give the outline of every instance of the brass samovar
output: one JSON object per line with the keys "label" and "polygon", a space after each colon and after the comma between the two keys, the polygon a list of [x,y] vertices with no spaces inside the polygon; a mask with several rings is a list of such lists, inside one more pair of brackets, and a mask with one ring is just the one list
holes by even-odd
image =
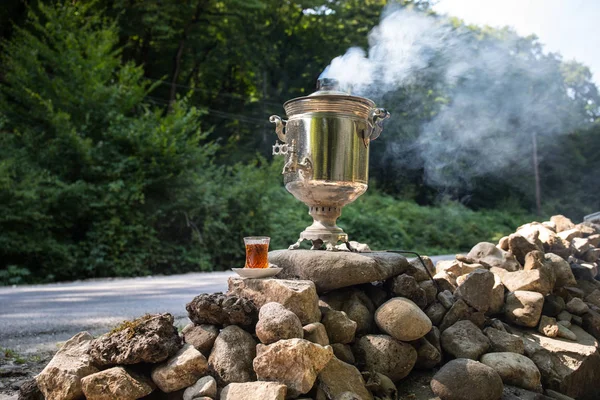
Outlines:
{"label": "brass samovar", "polygon": [[309,207],[309,213],[313,218],[313,224],[304,230],[295,244],[291,245],[289,249],[297,249],[304,240],[312,241],[312,249],[320,249],[324,244],[327,250],[334,250],[337,242],[344,242],[350,248],[347,234],[335,224],[341,214],[342,208],[355,200],[368,189],[368,180],[369,144],[381,134],[383,121],[390,116],[384,108],[376,108],[374,102],[364,97],[354,96],[339,90],[337,80],[324,78],[318,80],[317,91],[308,96],[291,99],[283,104],[288,120],[272,115],[269,120],[276,125],[276,132],[279,140],[273,147],[273,155],[286,155],[285,164],[282,172],[286,189]]}

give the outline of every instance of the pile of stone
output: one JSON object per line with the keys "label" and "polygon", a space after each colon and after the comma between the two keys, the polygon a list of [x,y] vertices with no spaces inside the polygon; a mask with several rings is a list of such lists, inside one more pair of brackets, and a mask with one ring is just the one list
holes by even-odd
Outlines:
{"label": "pile of stone", "polygon": [[198,295],[186,306],[191,323],[178,333],[170,314],[150,315],[131,321],[96,339],[84,332],[68,341],[22,394],[22,398],[71,399],[162,399],[281,400],[286,399],[395,400],[414,370],[431,371],[428,393],[442,400],[594,399],[600,389],[600,355],[597,341],[600,337],[600,283],[596,280],[600,250],[600,226],[589,223],[576,225],[563,216],[555,216],[548,222],[526,224],[497,244],[480,242],[467,254],[433,265],[430,259],[407,261],[402,255],[384,252],[363,253],[286,250],[270,252],[269,261],[284,268],[276,279],[252,279],[230,278],[228,292]]}

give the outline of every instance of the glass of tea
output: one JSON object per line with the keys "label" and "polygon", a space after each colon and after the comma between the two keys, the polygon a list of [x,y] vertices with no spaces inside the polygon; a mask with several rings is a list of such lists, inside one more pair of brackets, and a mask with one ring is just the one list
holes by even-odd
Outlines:
{"label": "glass of tea", "polygon": [[269,237],[245,237],[244,241],[246,249],[246,261],[245,268],[268,268],[268,251],[270,239]]}

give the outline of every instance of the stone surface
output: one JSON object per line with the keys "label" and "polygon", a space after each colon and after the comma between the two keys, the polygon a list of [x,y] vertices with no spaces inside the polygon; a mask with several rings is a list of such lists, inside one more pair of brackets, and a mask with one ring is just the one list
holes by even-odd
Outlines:
{"label": "stone surface", "polygon": [[194,298],[191,302],[186,305],[189,319],[196,325],[208,324],[225,326],[232,325],[237,325],[246,329],[253,329],[258,319],[258,310],[256,305],[250,300],[246,298],[233,295],[225,295],[221,293],[215,293],[213,294],[202,294]]}
{"label": "stone surface", "polygon": [[416,347],[417,353],[417,360],[415,364],[415,368],[420,369],[431,369],[442,362],[442,356],[440,351],[432,344],[425,338],[420,338],[416,344],[412,344]]}
{"label": "stone surface", "polygon": [[332,309],[325,311],[322,322],[327,332],[327,335],[331,343],[340,343],[344,344],[351,343],[354,339],[357,327],[357,323],[349,318],[345,312]]}
{"label": "stone surface", "polygon": [[456,358],[467,358],[476,360],[490,348],[490,342],[486,335],[483,334],[479,328],[469,320],[459,321],[441,333],[441,345],[444,351],[450,354]]}
{"label": "stone surface", "polygon": [[486,365],[479,362],[468,359],[457,359],[451,361],[446,364],[436,373],[431,381],[431,388],[435,394],[443,400],[500,400],[502,396],[503,388],[502,380],[496,371]]}
{"label": "stone surface", "polygon": [[193,384],[208,371],[208,364],[206,358],[190,344],[186,344],[173,356],[165,362],[154,367],[151,374],[153,382],[159,387],[161,391],[168,393],[183,389]]}
{"label": "stone surface", "polygon": [[349,364],[354,365],[356,361],[351,349],[350,345],[343,344],[339,343],[331,344],[334,354],[338,359]]}
{"label": "stone surface", "polygon": [[219,329],[215,325],[203,324],[201,325],[187,324],[182,331],[182,335],[185,343],[188,343],[192,345],[205,356],[208,357],[216,339],[219,333]]}
{"label": "stone surface", "polygon": [[382,331],[395,338],[402,341],[410,341],[418,339],[424,336],[431,330],[432,324],[427,316],[415,303],[408,299],[400,297],[396,297],[391,299],[378,308],[375,314],[375,320],[378,326]]}
{"label": "stone surface", "polygon": [[479,327],[483,327],[485,321],[485,317],[483,313],[478,312],[471,308],[461,299],[458,299],[454,304],[450,310],[446,313],[439,327],[442,332],[452,325],[458,321],[463,320],[469,320]]}
{"label": "stone surface", "polygon": [[409,264],[405,257],[399,254],[388,252],[356,253],[346,252],[318,252],[307,250],[277,250],[269,253],[269,261],[284,269],[277,278],[288,279],[303,279],[313,281],[319,293],[350,286],[377,281],[383,281],[391,277],[402,274],[409,268]]}
{"label": "stone surface", "polygon": [[559,288],[567,286],[572,286],[576,285],[576,281],[570,266],[568,262],[564,259],[558,255],[551,253],[547,253],[544,257],[547,266],[555,271],[556,279],[555,288]]}
{"label": "stone surface", "polygon": [[549,276],[547,270],[543,269],[525,270],[521,270],[513,272],[508,272],[498,268],[492,268],[490,271],[499,276],[504,286],[511,292],[518,291],[531,291],[540,293],[546,295],[552,291],[553,287],[553,282]]}
{"label": "stone surface", "polygon": [[206,376],[197,380],[196,383],[186,389],[183,394],[183,400],[193,400],[205,396],[211,398],[217,398],[217,384],[215,379],[211,376]]}
{"label": "stone surface", "polygon": [[181,348],[182,342],[176,329],[173,325],[174,320],[172,314],[163,314],[147,315],[132,321],[127,321],[112,331],[93,340],[90,345],[89,353],[94,364],[98,366],[109,366],[135,364],[143,362],[148,363],[156,363],[161,362],[172,356]]}
{"label": "stone surface", "polygon": [[512,385],[526,389],[536,391],[541,391],[541,374],[534,362],[523,355],[511,352],[501,352],[497,353],[492,353],[484,354],[481,358],[481,362],[492,368],[498,373],[505,384]]}
{"label": "stone surface", "polygon": [[287,390],[286,385],[275,382],[251,382],[247,383],[232,383],[223,388],[220,395],[220,400],[284,400],[286,397]]}
{"label": "stone surface", "polygon": [[600,384],[597,373],[600,369],[600,354],[597,350],[598,342],[591,336],[578,327],[572,327],[578,338],[577,342],[573,342],[555,338],[549,338],[534,332],[521,330],[514,328],[514,332],[523,338],[525,346],[525,355],[533,361],[541,372],[543,386],[547,389],[551,389],[578,399],[596,399]]}
{"label": "stone surface", "polygon": [[415,278],[407,274],[403,274],[395,277],[391,280],[390,289],[394,297],[403,297],[409,299],[419,307],[422,308],[426,307],[427,303],[427,296],[424,290],[420,287]]}
{"label": "stone surface", "polygon": [[396,382],[407,376],[413,368],[417,359],[417,352],[411,345],[404,343],[386,335],[366,335],[358,339],[354,345],[353,349],[358,365],[361,370],[375,371],[385,375],[393,381]]}
{"label": "stone surface", "polygon": [[87,332],[81,332],[70,339],[60,348],[49,363],[35,379],[39,389],[47,400],[72,400],[81,398],[83,395],[81,379],[98,371],[88,353],[93,337]]}
{"label": "stone surface", "polygon": [[270,345],[257,345],[257,355],[253,362],[254,369],[259,380],[280,382],[287,386],[289,396],[295,396],[306,393],[311,389],[319,373],[333,357],[333,351],[330,346],[325,347],[315,344],[303,339],[291,339],[280,341]]}
{"label": "stone surface", "polygon": [[569,321],[569,323],[572,319],[572,314],[565,310],[563,310],[557,315],[556,319],[559,321]]}
{"label": "stone surface", "polygon": [[317,322],[315,323],[309,324],[303,327],[304,339],[308,340],[314,343],[324,346],[329,345],[330,343],[325,326],[321,323]]}
{"label": "stone surface", "polygon": [[433,280],[426,280],[419,282],[419,286],[425,293],[426,298],[427,302],[427,305],[429,305],[436,301],[438,291],[436,286]]}
{"label": "stone surface", "polygon": [[533,222],[522,226],[517,229],[516,233],[525,237],[531,241],[535,241],[539,240],[542,244],[546,253],[554,253],[566,259],[572,253],[569,242],[561,238],[553,231],[547,227],[537,222]]}
{"label": "stone surface", "polygon": [[374,396],[365,388],[365,383],[361,374],[357,368],[338,359],[334,356],[321,371],[318,376],[318,385],[329,398],[333,399],[337,398],[346,392],[354,393],[361,400],[372,400]]}
{"label": "stone surface", "polygon": [[600,341],[600,314],[591,310],[585,314],[581,317],[583,322],[580,324],[586,331]]}
{"label": "stone surface", "polygon": [[425,265],[425,268],[418,257],[411,260],[407,269],[405,273],[409,274],[415,278],[417,282],[420,282],[430,280],[432,276],[436,273],[434,264],[430,258],[426,256],[421,256],[422,261]]}
{"label": "stone surface", "polygon": [[256,326],[256,335],[263,344],[270,344],[282,339],[303,338],[303,327],[297,315],[287,309],[282,305],[275,302],[264,304],[260,309],[258,322]]}
{"label": "stone surface", "polygon": [[561,338],[567,339],[570,340],[575,341],[577,340],[577,336],[567,327],[561,324],[557,326],[558,328],[557,336]]}
{"label": "stone surface", "polygon": [[336,310],[345,312],[348,318],[349,318],[357,323],[356,334],[364,334],[369,332],[373,329],[374,323],[374,312],[376,308],[375,303],[367,293],[367,292],[375,297],[377,304],[382,304],[387,298],[385,291],[378,291],[373,285],[367,284],[365,291],[355,288],[340,289],[329,293],[321,297],[321,302],[326,303],[328,307]]}
{"label": "stone surface", "polygon": [[548,337],[554,337],[558,336],[559,328],[556,319],[548,316],[542,315],[538,327],[538,332]]}
{"label": "stone surface", "polygon": [[449,274],[445,270],[435,274],[433,278],[440,291],[444,291],[446,290],[452,293],[457,288],[456,278]]}
{"label": "stone surface", "polygon": [[494,284],[492,290],[490,302],[490,306],[485,315],[494,315],[498,314],[502,312],[504,307],[505,287],[502,283],[501,278],[497,275],[493,273],[494,279]]}
{"label": "stone surface", "polygon": [[426,315],[430,320],[433,325],[439,325],[442,321],[447,311],[443,305],[439,303],[434,303],[428,307],[425,311]]}
{"label": "stone surface", "polygon": [[448,290],[443,290],[437,294],[437,298],[440,303],[447,309],[450,309],[454,304],[456,300],[452,292]]}
{"label": "stone surface", "polygon": [[523,340],[519,336],[500,330],[490,327],[486,327],[483,331],[490,341],[491,347],[489,352],[511,352],[519,354],[524,354],[524,347]]}
{"label": "stone surface", "polygon": [[518,234],[511,234],[508,238],[508,249],[515,257],[520,264],[523,265],[525,264],[525,258],[528,253],[532,251],[539,251],[543,250],[543,247],[539,247],[536,243],[530,241],[526,238]]}
{"label": "stone surface", "polygon": [[566,307],[565,307],[568,312],[575,315],[582,315],[588,312],[590,307],[579,298],[574,298],[572,299],[566,303]]}
{"label": "stone surface", "polygon": [[398,400],[398,392],[395,384],[386,376],[380,373],[376,372],[369,372],[367,371],[362,373],[364,379],[366,383],[367,388],[377,400]]}
{"label": "stone surface", "polygon": [[[279,303],[299,317],[303,325],[314,322],[319,322],[321,318],[321,314],[318,306],[318,298],[314,283],[306,280],[264,279],[251,279],[229,278],[228,283],[228,294],[232,294],[250,299],[260,308],[266,303],[275,302]],[[296,250],[291,252],[302,251]]]}
{"label": "stone surface", "polygon": [[481,242],[474,246],[466,256],[485,266],[501,268],[510,271],[516,271],[521,267],[512,253],[503,250],[497,247],[493,243]]}
{"label": "stone surface", "polygon": [[115,367],[89,375],[82,379],[82,386],[84,395],[87,400],[111,400],[115,399],[126,400],[134,400],[145,396],[149,394],[154,390],[154,386],[150,380],[145,377],[129,371],[122,367]]}
{"label": "stone surface", "polygon": [[551,294],[546,296],[544,300],[544,306],[543,304],[542,314],[551,317],[555,317],[562,312],[565,308],[565,302],[563,298],[557,295]]}
{"label": "stone surface", "polygon": [[36,378],[31,378],[22,383],[20,387],[19,386],[18,400],[44,400],[44,396],[40,390],[35,379]]}
{"label": "stone surface", "polygon": [[252,365],[253,360],[256,355],[256,342],[251,334],[236,326],[228,326],[222,330],[216,340],[208,360],[209,368],[212,374],[220,385],[224,386],[230,383],[241,383],[250,381],[256,378]]}
{"label": "stone surface", "polygon": [[490,307],[492,296],[492,291],[495,281],[494,274],[486,270],[475,270],[467,275],[465,281],[459,286],[454,294],[454,296],[463,300],[470,306],[477,310],[485,313]]}
{"label": "stone surface", "polygon": [[538,324],[541,314],[543,306],[544,296],[540,293],[528,291],[516,291],[506,295],[505,314],[506,319],[514,324],[529,327],[534,327]]}
{"label": "stone surface", "polygon": [[550,221],[554,223],[556,227],[556,233],[566,231],[575,227],[575,224],[568,218],[562,215],[555,215],[550,218]]}

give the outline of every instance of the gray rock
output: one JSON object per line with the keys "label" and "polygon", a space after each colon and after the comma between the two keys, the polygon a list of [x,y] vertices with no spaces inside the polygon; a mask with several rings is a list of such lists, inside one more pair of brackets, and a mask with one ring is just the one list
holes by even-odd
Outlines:
{"label": "gray rock", "polygon": [[561,325],[567,328],[570,328],[572,324],[570,323],[572,322],[566,321],[558,321],[557,324],[560,325]]}
{"label": "gray rock", "polygon": [[572,314],[581,316],[589,311],[589,306],[585,303],[579,298],[574,298],[567,302],[566,305],[566,310]]}
{"label": "gray rock", "polygon": [[414,277],[406,274],[402,274],[392,279],[390,285],[393,296],[398,297],[403,297],[409,299],[419,307],[422,308],[426,307],[427,303],[427,296],[425,292],[418,284]]}
{"label": "gray rock", "polygon": [[39,375],[35,377],[38,388],[47,400],[74,400],[82,397],[83,393],[81,379],[98,371],[91,358],[88,354],[93,337],[87,332],[80,332],[65,343]]}
{"label": "gray rock", "polygon": [[324,325],[318,322],[310,324],[303,327],[304,335],[304,339],[308,340],[312,342],[320,345],[325,346],[330,344],[326,329]]}
{"label": "gray rock", "polygon": [[445,290],[438,293],[437,296],[438,301],[447,309],[450,309],[454,304],[456,300],[452,292],[448,290]]}
{"label": "gray rock", "polygon": [[557,319],[543,315],[542,314],[538,328],[538,332],[539,332],[548,337],[554,337],[558,336],[559,332],[559,328],[556,320]]}
{"label": "gray rock", "polygon": [[219,329],[213,325],[203,324],[201,325],[187,324],[182,331],[184,342],[192,345],[205,356],[208,357],[216,339],[219,333]]}
{"label": "gray rock", "polygon": [[114,367],[87,376],[82,379],[82,387],[86,400],[111,400],[115,399],[126,400],[134,400],[148,395],[154,390],[154,386],[150,380],[143,376],[127,370],[122,367]]}
{"label": "gray rock", "polygon": [[321,371],[318,376],[318,385],[329,398],[333,399],[340,398],[345,393],[349,392],[355,394],[359,400],[373,400],[372,396],[365,386],[365,383],[361,374],[357,368],[338,359],[334,356]]}
{"label": "gray rock", "polygon": [[503,250],[497,247],[493,243],[481,242],[473,247],[467,256],[477,262],[490,267],[495,267],[504,269],[508,271],[516,271],[521,267],[512,253]]}
{"label": "gray rock", "polygon": [[555,391],[554,391],[550,389],[546,390],[546,395],[551,398],[553,399],[560,400],[574,400],[572,397],[564,395]]}
{"label": "gray rock", "polygon": [[391,299],[378,308],[375,314],[375,320],[379,328],[390,336],[402,341],[410,341],[418,339],[426,335],[431,330],[432,324],[427,316],[415,303],[408,299],[400,297],[396,297]]}
{"label": "gray rock", "polygon": [[273,302],[279,303],[299,317],[303,325],[314,322],[319,322],[321,318],[321,314],[318,306],[318,298],[314,283],[306,280],[264,279],[252,279],[228,278],[228,294],[244,297],[253,301],[259,308],[268,303]]}
{"label": "gray rock", "polygon": [[327,310],[323,316],[322,323],[325,327],[329,340],[333,343],[339,343],[346,344],[354,341],[357,325],[356,321],[350,320],[344,311]]}
{"label": "gray rock", "polygon": [[40,390],[35,379],[36,378],[31,378],[22,383],[19,389],[18,400],[44,400],[44,396]]}
{"label": "gray rock", "polygon": [[484,329],[484,334],[490,339],[491,346],[490,352],[511,352],[519,354],[524,354],[524,347],[523,340],[519,336],[500,330],[490,327]]}
{"label": "gray rock", "polygon": [[173,356],[165,362],[154,367],[151,374],[152,380],[163,392],[168,393],[183,389],[193,384],[208,371],[208,364],[206,358],[190,344],[186,344]]}
{"label": "gray rock", "polygon": [[230,325],[237,325],[246,329],[253,329],[258,319],[258,310],[255,304],[249,299],[233,295],[225,295],[221,293],[216,293],[212,294],[202,294],[194,298],[191,302],[186,305],[189,319],[196,325],[206,324],[227,326]]}
{"label": "gray rock", "polygon": [[551,253],[546,253],[545,256],[545,262],[548,268],[550,268],[554,270],[556,277],[555,288],[559,288],[567,286],[572,286],[576,285],[576,281],[570,266],[568,262],[564,259],[558,255]]}
{"label": "gray rock", "polygon": [[287,389],[285,385],[277,382],[250,382],[246,383],[232,383],[223,388],[220,395],[220,400],[284,400],[286,397]]}
{"label": "gray rock", "polygon": [[437,349],[440,354],[442,354],[441,341],[441,334],[440,329],[434,326],[432,329],[425,337],[428,341],[430,343]]}
{"label": "gray rock", "polygon": [[[364,334],[369,332],[373,329],[375,305],[369,296],[362,290],[355,288],[349,288],[347,289],[342,289],[331,292],[321,297],[321,302],[326,303],[328,307],[336,310],[345,312],[348,318],[349,318],[357,323],[356,334]],[[377,302],[383,303],[380,292],[370,289],[368,292],[378,294]]]}
{"label": "gray rock", "polygon": [[526,291],[516,291],[506,295],[505,316],[511,323],[528,327],[536,327],[541,316],[544,298],[542,294],[536,292]]}
{"label": "gray rock", "polygon": [[413,368],[417,359],[417,352],[411,345],[404,343],[386,335],[366,335],[357,340],[353,348],[354,353],[359,367],[363,370],[374,371],[385,375],[393,381],[396,382],[407,376]]}
{"label": "gray rock", "polygon": [[483,313],[477,311],[471,308],[461,299],[458,299],[454,304],[451,309],[447,312],[442,321],[439,327],[442,332],[452,325],[458,321],[463,320],[469,320],[479,327],[483,327],[485,321],[485,317]]}
{"label": "gray rock", "polygon": [[365,381],[367,389],[374,395],[376,399],[381,400],[398,400],[398,392],[395,384],[386,376],[380,373],[376,372],[363,372],[362,374]]}
{"label": "gray rock", "polygon": [[344,252],[318,252],[307,250],[277,250],[269,253],[269,261],[284,269],[277,277],[284,279],[300,279],[309,280],[315,283],[318,292],[322,293],[337,289],[371,282],[388,280],[388,278],[402,274],[409,268],[409,264],[405,257],[395,253],[383,252],[360,253]]}
{"label": "gray rock", "polygon": [[525,356],[520,354],[509,352],[500,352],[498,353],[492,353],[484,354],[481,358],[482,363],[494,369],[500,376],[504,384],[512,385],[529,390],[537,391],[541,391],[541,374],[534,362]]}
{"label": "gray rock", "polygon": [[417,282],[421,282],[430,280],[432,276],[436,273],[435,267],[431,259],[427,256],[421,256],[421,258],[425,264],[425,268],[418,258],[415,258],[410,261],[409,266],[405,273],[414,277]]}
{"label": "gray rock", "polygon": [[561,312],[565,309],[565,301],[559,296],[552,294],[549,295],[544,298],[544,306],[543,304],[542,314],[551,317],[555,317]]}
{"label": "gray rock", "polygon": [[503,385],[502,380],[496,371],[482,363],[468,359],[457,359],[449,362],[442,367],[434,376],[430,384],[433,392],[442,399],[447,400],[500,400],[503,392]]}
{"label": "gray rock", "polygon": [[[583,320],[577,325],[580,325],[590,334],[597,339],[600,340],[600,314],[594,311],[590,310],[589,312],[580,317]],[[577,316],[573,316],[573,320],[576,324],[575,317]]]}
{"label": "gray rock", "polygon": [[206,376],[201,378],[194,384],[186,389],[183,394],[183,400],[194,400],[202,397],[217,398],[217,384],[215,379],[211,376]]}
{"label": "gray rock", "polygon": [[432,369],[437,365],[441,363],[442,357],[441,352],[432,344],[425,338],[423,336],[415,345],[417,352],[417,360],[415,364],[415,369]]}
{"label": "gray rock", "polygon": [[442,321],[447,311],[445,307],[440,303],[434,303],[428,307],[425,311],[425,313],[432,323],[433,325],[438,326]]}
{"label": "gray rock", "polygon": [[290,339],[279,341],[270,345],[257,345],[257,357],[253,360],[253,364],[258,380],[265,381],[276,381],[285,384],[288,389],[288,397],[297,396],[308,392],[312,387],[318,375],[321,371],[333,357],[333,352],[330,346],[323,347],[303,339]]}
{"label": "gray rock", "polygon": [[282,339],[303,338],[303,327],[297,315],[290,311],[280,304],[275,302],[264,304],[260,309],[258,322],[256,326],[256,335],[263,344],[270,344]]}
{"label": "gray rock", "polygon": [[470,321],[466,320],[464,321],[459,321],[441,333],[441,345],[444,351],[457,358],[467,358],[476,360],[490,348],[490,340],[483,334],[479,328]]}
{"label": "gray rock", "polygon": [[236,326],[231,325],[222,330],[216,340],[208,360],[209,368],[212,374],[216,379],[220,386],[224,386],[230,383],[242,383],[254,380],[256,376],[253,370],[252,363],[256,355],[256,342],[252,336],[247,332]]}
{"label": "gray rock", "polygon": [[566,339],[575,341],[577,340],[577,336],[569,329],[565,326],[561,324],[557,325],[558,329],[557,336]]}
{"label": "gray rock", "polygon": [[94,364],[98,366],[104,366],[125,365],[141,363],[155,363],[162,362],[176,353],[183,345],[176,329],[173,325],[174,320],[172,314],[149,314],[132,321],[127,321],[112,331],[93,340],[90,344],[89,353]]}
{"label": "gray rock", "polygon": [[475,270],[467,275],[465,281],[459,286],[454,294],[457,297],[465,301],[468,305],[481,312],[486,312],[490,307],[492,296],[492,291],[495,282],[493,274],[486,270]]}
{"label": "gray rock", "polygon": [[566,321],[570,322],[572,319],[572,314],[565,310],[563,310],[557,315],[556,319],[559,321]]}
{"label": "gray rock", "polygon": [[577,326],[571,327],[578,338],[577,342],[573,342],[555,338],[549,338],[531,331],[522,331],[515,328],[514,332],[523,338],[525,346],[525,355],[535,363],[542,375],[542,383],[546,389],[551,389],[578,399],[595,399],[600,388],[600,382],[597,378],[597,372],[600,368],[600,355],[597,351],[597,341]]}
{"label": "gray rock", "polygon": [[354,365],[356,362],[350,346],[345,344],[337,343],[333,343],[335,344],[331,344],[335,357],[344,362],[350,364]]}
{"label": "gray rock", "polygon": [[436,301],[438,291],[434,281],[430,280],[426,280],[419,282],[419,287],[425,292],[427,303],[428,306]]}

